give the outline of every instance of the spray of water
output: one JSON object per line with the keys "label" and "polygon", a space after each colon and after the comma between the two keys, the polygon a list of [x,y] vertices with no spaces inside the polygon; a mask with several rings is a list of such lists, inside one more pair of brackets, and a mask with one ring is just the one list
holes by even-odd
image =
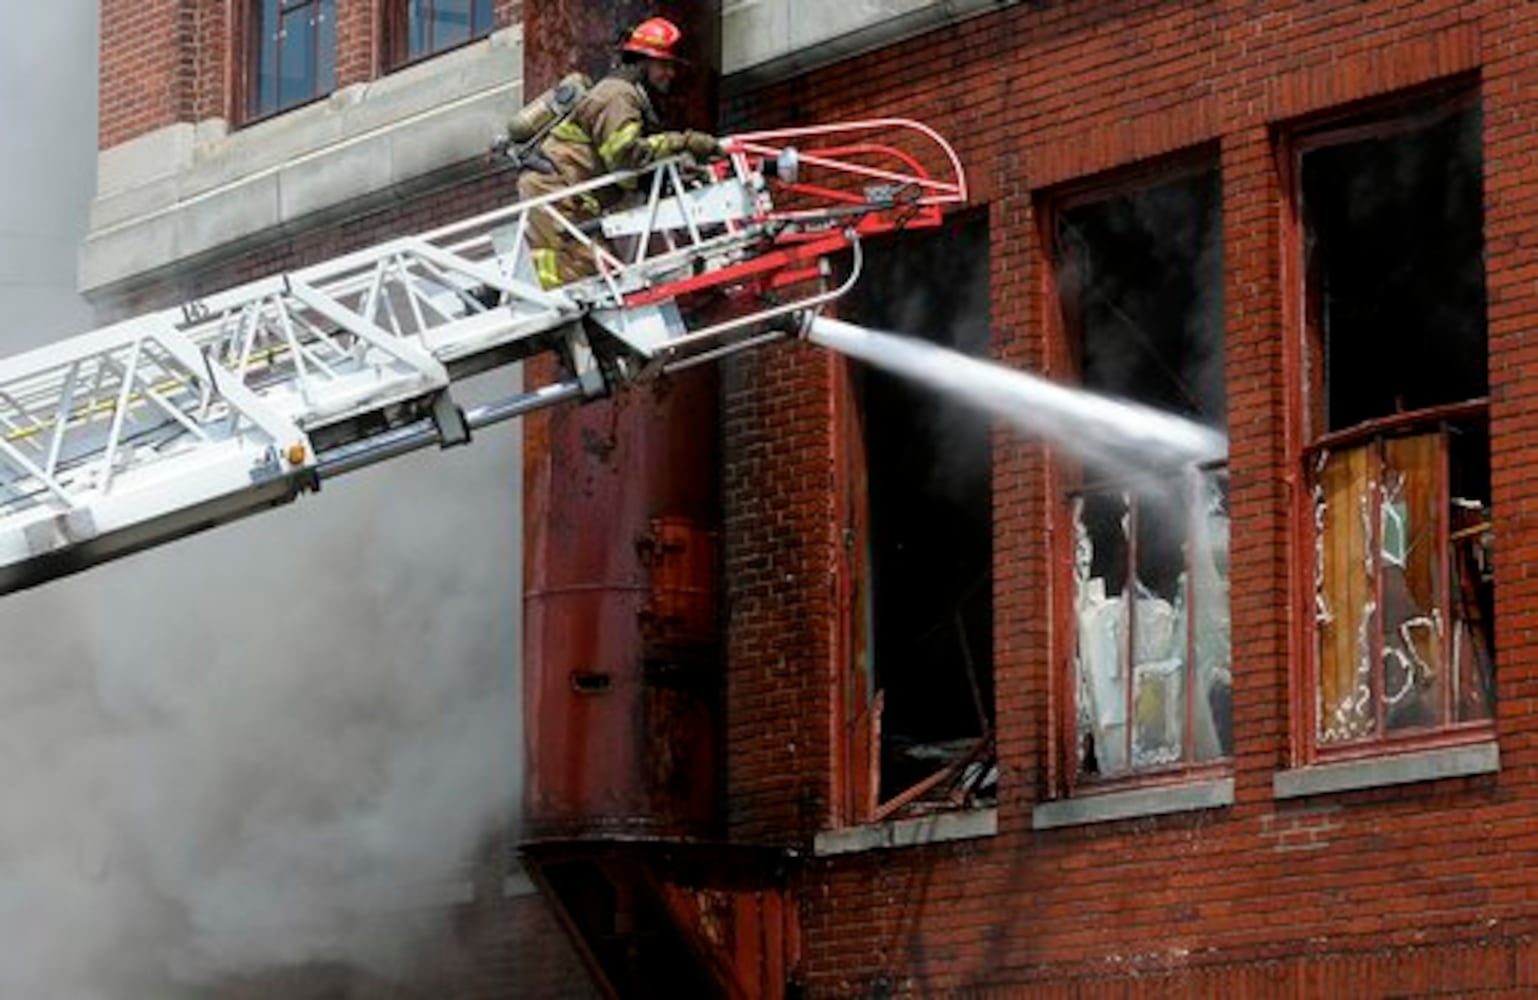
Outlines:
{"label": "spray of water", "polygon": [[1021,432],[1038,437],[1086,462],[1151,471],[1223,458],[1228,450],[1225,434],[1173,414],[1059,385],[1028,373],[958,353],[927,342],[875,331],[822,316],[812,322],[808,338],[820,345],[920,383],[989,412]]}

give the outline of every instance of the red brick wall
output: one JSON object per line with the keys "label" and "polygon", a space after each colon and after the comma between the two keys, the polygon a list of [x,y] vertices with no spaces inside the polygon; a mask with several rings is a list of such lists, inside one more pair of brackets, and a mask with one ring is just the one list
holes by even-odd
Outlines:
{"label": "red brick wall", "polygon": [[191,17],[188,0],[101,0],[99,136],[104,149],[135,135],[184,119],[191,110],[187,105],[193,66],[186,33]]}
{"label": "red brick wall", "polygon": [[[1049,495],[1039,450],[1003,434],[997,439],[995,483],[995,667],[1002,776],[997,837],[809,863],[799,879],[811,995],[916,994],[987,985],[1036,984],[1044,995],[1325,996],[1538,989],[1530,940],[1538,878],[1526,863],[1536,845],[1538,601],[1538,479],[1527,451],[1538,438],[1538,345],[1529,332],[1538,318],[1538,162],[1530,155],[1538,108],[1538,8],[1519,2],[1285,0],[1269,3],[1095,2],[1016,5],[740,99],[728,119],[756,126],[897,114],[923,119],[953,139],[990,214],[996,354],[1013,365],[1050,368],[1044,261],[1034,207],[1044,189],[1201,144],[1217,150],[1224,190],[1226,377],[1230,401],[1236,805],[1208,812],[1032,832],[1031,809],[1049,790],[1051,645],[1047,537]],[[1498,625],[1500,774],[1282,802],[1272,799],[1272,775],[1288,764],[1290,491],[1286,443],[1282,204],[1273,131],[1299,119],[1442,79],[1478,73],[1483,95]],[[832,362],[795,347],[769,349],[733,365],[727,391],[725,471],[727,579],[731,612],[729,800],[733,835],[789,843],[803,837],[832,794],[829,760],[835,549],[828,494],[802,486],[827,477],[832,449]]]}
{"label": "red brick wall", "polygon": [[728,460],[723,470],[724,572],[728,595],[727,764],[729,785],[727,827],[731,839],[750,842],[795,841],[827,825],[830,794],[826,782],[804,780],[809,775],[827,776],[833,760],[832,687],[835,623],[830,600],[838,534],[831,483],[834,473],[832,393],[838,365],[823,352],[796,344],[733,359],[725,365],[723,421]]}
{"label": "red brick wall", "polygon": [[[230,16],[245,0],[101,0],[101,31],[99,43],[99,147],[105,149],[167,125],[232,115],[244,51],[232,52]],[[380,62],[377,9],[381,0],[369,3],[338,0],[337,86],[367,81],[377,75]],[[522,17],[522,0],[494,0],[495,20],[499,27],[517,23]]]}

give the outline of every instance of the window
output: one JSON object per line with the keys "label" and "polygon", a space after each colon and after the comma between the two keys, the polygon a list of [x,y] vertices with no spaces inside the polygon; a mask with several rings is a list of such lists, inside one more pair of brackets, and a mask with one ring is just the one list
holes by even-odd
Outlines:
{"label": "window", "polygon": [[[854,425],[845,428],[846,444],[856,452],[844,553],[854,567],[850,690],[841,695],[855,750],[846,761],[846,776],[857,788],[845,820],[857,823],[977,804],[994,796],[992,590],[992,447],[988,417],[932,391],[879,371],[850,365]],[[965,354],[987,356],[990,333],[987,215],[972,213],[949,220],[942,229],[901,233],[866,245],[864,275],[842,307],[854,322],[924,339]]]}
{"label": "window", "polygon": [[335,86],[336,42],[336,0],[255,0],[251,5],[248,25],[249,69],[245,110],[248,121],[286,110],[330,93]]}
{"label": "window", "polygon": [[461,45],[490,33],[493,27],[493,0],[394,0],[385,5],[386,21],[384,29],[390,66],[399,66]]}
{"label": "window", "polygon": [[1301,471],[1308,486],[1301,531],[1308,544],[1308,632],[1302,745],[1310,756],[1351,755],[1456,738],[1460,732],[1487,733],[1494,706],[1490,478],[1483,247],[1481,121],[1477,96],[1464,93],[1415,102],[1388,114],[1298,136],[1293,161],[1303,264]]}
{"label": "window", "polygon": [[[1186,769],[1231,755],[1231,681],[1228,604],[1228,486],[1222,463],[1155,476],[1126,469],[1109,459],[1061,465],[1066,501],[1063,511],[1072,584],[1060,610],[1071,644],[1062,688],[1066,791],[1086,784]],[[1117,189],[1069,197],[1050,207],[1055,290],[1068,358],[1086,389],[1172,412],[1218,428],[1225,424],[1220,187],[1216,170],[1201,163],[1184,164]]]}

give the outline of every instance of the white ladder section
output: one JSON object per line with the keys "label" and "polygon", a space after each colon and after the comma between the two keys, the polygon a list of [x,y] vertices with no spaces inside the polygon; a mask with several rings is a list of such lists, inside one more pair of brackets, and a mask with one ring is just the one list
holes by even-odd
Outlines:
{"label": "white ladder section", "polygon": [[[776,213],[761,162],[741,150],[707,173],[674,159],[640,172],[611,175],[571,189],[129,320],[0,361],[0,592],[18,589],[293,499],[328,478],[420,447],[465,443],[475,429],[556,403],[604,395],[615,385],[715,357],[787,332],[854,282],[858,263],[841,289],[803,281],[800,299],[779,288],[734,310],[712,309],[709,324],[690,326],[676,299],[696,291],[732,292],[710,276],[763,283],[760,256],[783,253],[785,234],[845,233],[841,245],[857,244],[846,199],[834,216]],[[538,212],[554,220],[591,254],[594,277],[550,292],[537,286],[524,236]],[[449,395],[456,379],[540,355],[558,357],[558,378],[495,403],[462,412]],[[587,224],[563,215],[560,207],[579,194],[626,207]]]}

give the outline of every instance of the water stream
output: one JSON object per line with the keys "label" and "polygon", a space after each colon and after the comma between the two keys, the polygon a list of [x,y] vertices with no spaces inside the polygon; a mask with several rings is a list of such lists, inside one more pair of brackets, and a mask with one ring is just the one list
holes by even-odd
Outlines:
{"label": "water stream", "polygon": [[966,355],[920,340],[877,331],[821,316],[812,322],[808,339],[827,348],[930,387],[960,401],[979,407],[1027,435],[1039,438],[1088,463],[1151,471],[1222,459],[1227,454],[1227,438],[1222,432],[1170,413],[1060,385],[1030,373]]}

